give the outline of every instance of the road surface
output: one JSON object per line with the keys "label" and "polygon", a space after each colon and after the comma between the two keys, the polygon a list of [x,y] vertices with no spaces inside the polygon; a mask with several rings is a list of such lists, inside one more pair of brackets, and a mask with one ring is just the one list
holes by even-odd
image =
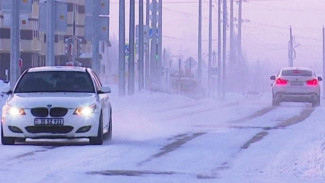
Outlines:
{"label": "road surface", "polygon": [[14,146],[6,146],[0,145],[0,182],[19,183],[23,182],[44,183],[72,182],[85,183],[91,182],[146,183],[216,182],[227,183],[272,183],[276,182],[287,183],[320,183],[325,181],[324,175],[325,149],[325,116],[324,107],[313,108],[308,104],[297,104],[285,103],[277,107],[272,107],[270,95],[244,96],[240,95],[228,96],[225,100],[211,99],[197,100],[184,97],[145,92],[132,97],[120,98],[112,96],[111,100],[113,107],[113,140],[108,142],[101,146],[89,146],[87,139],[69,140],[36,140],[28,139],[26,143],[20,143]]}

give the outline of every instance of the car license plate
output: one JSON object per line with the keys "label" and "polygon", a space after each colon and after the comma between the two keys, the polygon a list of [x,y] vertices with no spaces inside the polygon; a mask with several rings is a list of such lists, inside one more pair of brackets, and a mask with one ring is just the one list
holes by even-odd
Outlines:
{"label": "car license plate", "polygon": [[60,126],[64,125],[64,121],[63,118],[35,118],[34,121],[35,126]]}
{"label": "car license plate", "polygon": [[303,82],[301,81],[292,81],[289,83],[293,86],[303,86]]}

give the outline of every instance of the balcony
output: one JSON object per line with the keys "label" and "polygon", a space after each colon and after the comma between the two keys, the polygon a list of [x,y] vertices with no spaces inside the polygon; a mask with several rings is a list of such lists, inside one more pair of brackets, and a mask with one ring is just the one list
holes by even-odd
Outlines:
{"label": "balcony", "polygon": [[30,40],[21,40],[20,43],[20,48],[22,52],[39,52],[41,49],[40,41],[37,40],[37,39],[34,39]]}
{"label": "balcony", "polygon": [[0,39],[0,52],[10,52],[10,39]]}

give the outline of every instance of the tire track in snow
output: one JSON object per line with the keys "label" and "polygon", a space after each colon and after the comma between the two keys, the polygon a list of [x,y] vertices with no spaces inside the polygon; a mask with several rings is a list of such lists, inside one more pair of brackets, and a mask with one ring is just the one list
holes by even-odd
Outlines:
{"label": "tire track in snow", "polygon": [[[272,130],[283,129],[290,126],[300,123],[304,121],[309,117],[311,116],[315,109],[313,108],[305,108],[304,110],[299,113],[299,114],[284,120],[272,127],[263,128],[263,129],[264,130],[259,132],[241,146],[239,151],[232,158],[232,159],[236,158],[236,156],[244,150],[248,149],[252,144],[259,142],[264,139],[267,135],[269,135]],[[231,160],[230,161],[226,161],[224,162],[219,166],[213,170],[212,169],[212,173],[207,177],[215,178],[219,178],[219,172],[222,171],[226,170],[231,168],[230,164]]]}
{"label": "tire track in snow", "polygon": [[35,150],[27,152],[25,152],[21,154],[19,154],[13,157],[14,160],[21,159],[32,156],[34,156],[39,153],[44,153],[61,147],[68,146],[81,146],[86,145],[88,144],[84,142],[80,142],[62,141],[57,142],[53,141],[49,142],[45,141],[32,141],[30,142],[26,142],[18,144],[18,146],[40,146],[43,148],[41,149]]}
{"label": "tire track in snow", "polygon": [[[278,107],[268,106],[270,107],[266,107],[256,112],[245,117],[243,117],[239,119],[229,121],[229,123],[234,123],[245,122],[262,116],[273,111],[273,110],[277,108]],[[267,130],[275,128],[273,127],[269,127],[251,126],[247,126],[229,125],[208,125],[210,126],[204,125],[194,125],[197,127],[212,127],[210,128],[217,127],[226,128],[243,129],[260,129]]]}
{"label": "tire track in snow", "polygon": [[173,140],[172,142],[166,145],[159,150],[161,151],[157,153],[148,158],[138,163],[138,166],[144,165],[143,164],[151,161],[154,159],[155,159],[159,158],[176,150],[182,146],[183,145],[196,138],[205,134],[207,134],[204,132],[197,132],[199,133],[187,134],[181,134],[176,136],[172,139],[169,140]]}
{"label": "tire track in snow", "polygon": [[285,120],[278,124],[275,128],[283,128],[294,125],[295,124],[299,123],[303,121],[309,117],[314,112],[315,108],[308,108],[304,109],[298,116],[295,116],[286,120]]}
{"label": "tire track in snow", "polygon": [[[186,143],[202,135],[206,134],[206,132],[199,132],[201,133],[185,134],[180,134],[168,139],[172,141],[172,142],[168,144],[161,148],[159,152],[153,155],[147,159],[138,163],[137,165],[140,166],[153,160],[161,157],[176,150]],[[216,109],[217,108],[234,106],[239,104],[241,102],[232,102],[234,103],[230,103],[226,104],[198,110],[189,112],[185,114],[174,116],[168,120],[172,120],[180,118],[191,115],[197,115],[195,114],[211,111]],[[267,107],[254,113],[254,114],[248,116],[237,120],[235,120],[235,122],[244,121],[250,120],[264,115],[270,112],[276,108],[271,106],[272,107]],[[198,174],[195,176],[199,179],[213,179],[218,177],[214,175]],[[109,175],[116,175],[122,172],[117,171],[119,172],[112,171],[114,172],[109,171],[109,172],[105,171],[107,172],[94,173],[96,174]],[[218,167],[218,170],[222,170],[230,168],[230,166],[227,162],[223,162],[222,166]],[[132,173],[132,172],[126,171],[128,172],[123,172],[124,176],[128,176],[125,174]],[[171,173],[175,175],[176,172]],[[138,173],[140,172],[135,172]]]}
{"label": "tire track in snow", "polygon": [[208,108],[195,110],[187,112],[185,112],[181,114],[170,116],[164,119],[165,120],[175,120],[190,116],[196,115],[198,114],[207,112],[215,110],[220,108],[224,108],[234,106],[239,104],[242,102],[232,102],[234,103],[229,103],[221,105],[213,106]]}
{"label": "tire track in snow", "polygon": [[275,108],[276,110],[276,107],[270,106],[271,107],[266,107],[248,116],[235,120],[231,121],[231,123],[235,123],[242,122],[254,119],[262,116],[274,110]]}
{"label": "tire track in snow", "polygon": [[36,150],[28,152],[15,156],[14,159],[18,160],[17,159],[25,158],[30,156],[34,156],[35,154],[45,152],[58,148],[59,147],[51,146],[49,147],[48,147],[44,149]]}
{"label": "tire track in snow", "polygon": [[152,175],[168,175],[181,174],[171,171],[160,171],[142,170],[106,170],[102,171],[92,171],[86,173],[90,175],[95,175],[112,176],[128,176],[132,177],[135,176]]}
{"label": "tire track in snow", "polygon": [[180,106],[173,108],[164,109],[155,111],[153,111],[159,113],[163,112],[167,112],[179,110],[190,108],[196,107],[201,105],[204,103],[194,103],[192,104],[191,104]]}
{"label": "tire track in snow", "polygon": [[300,114],[284,120],[277,125],[273,127],[267,128],[267,129],[263,131],[258,133],[244,144],[241,149],[248,149],[250,145],[257,142],[262,140],[263,138],[269,134],[267,131],[278,129],[282,129],[296,124],[302,122],[308,118],[313,113],[315,109],[313,108],[305,108]]}

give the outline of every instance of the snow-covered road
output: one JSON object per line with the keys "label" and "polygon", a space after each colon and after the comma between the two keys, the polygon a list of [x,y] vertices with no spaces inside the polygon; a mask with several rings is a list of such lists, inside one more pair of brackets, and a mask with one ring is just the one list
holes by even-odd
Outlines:
{"label": "snow-covered road", "polygon": [[0,146],[0,182],[21,183],[70,182],[86,183],[90,182],[142,183],[218,182],[223,183],[325,183],[324,171],[325,153],[325,108],[322,106],[318,108],[311,108],[309,104],[295,104],[285,103],[275,108],[270,105],[270,95],[254,96],[230,95],[224,100],[210,99],[196,100],[180,96],[172,96],[164,94],[143,92],[132,97],[120,98],[114,96],[110,97],[113,107],[113,140],[101,146],[90,146],[86,139],[76,140],[32,140],[13,146]]}

